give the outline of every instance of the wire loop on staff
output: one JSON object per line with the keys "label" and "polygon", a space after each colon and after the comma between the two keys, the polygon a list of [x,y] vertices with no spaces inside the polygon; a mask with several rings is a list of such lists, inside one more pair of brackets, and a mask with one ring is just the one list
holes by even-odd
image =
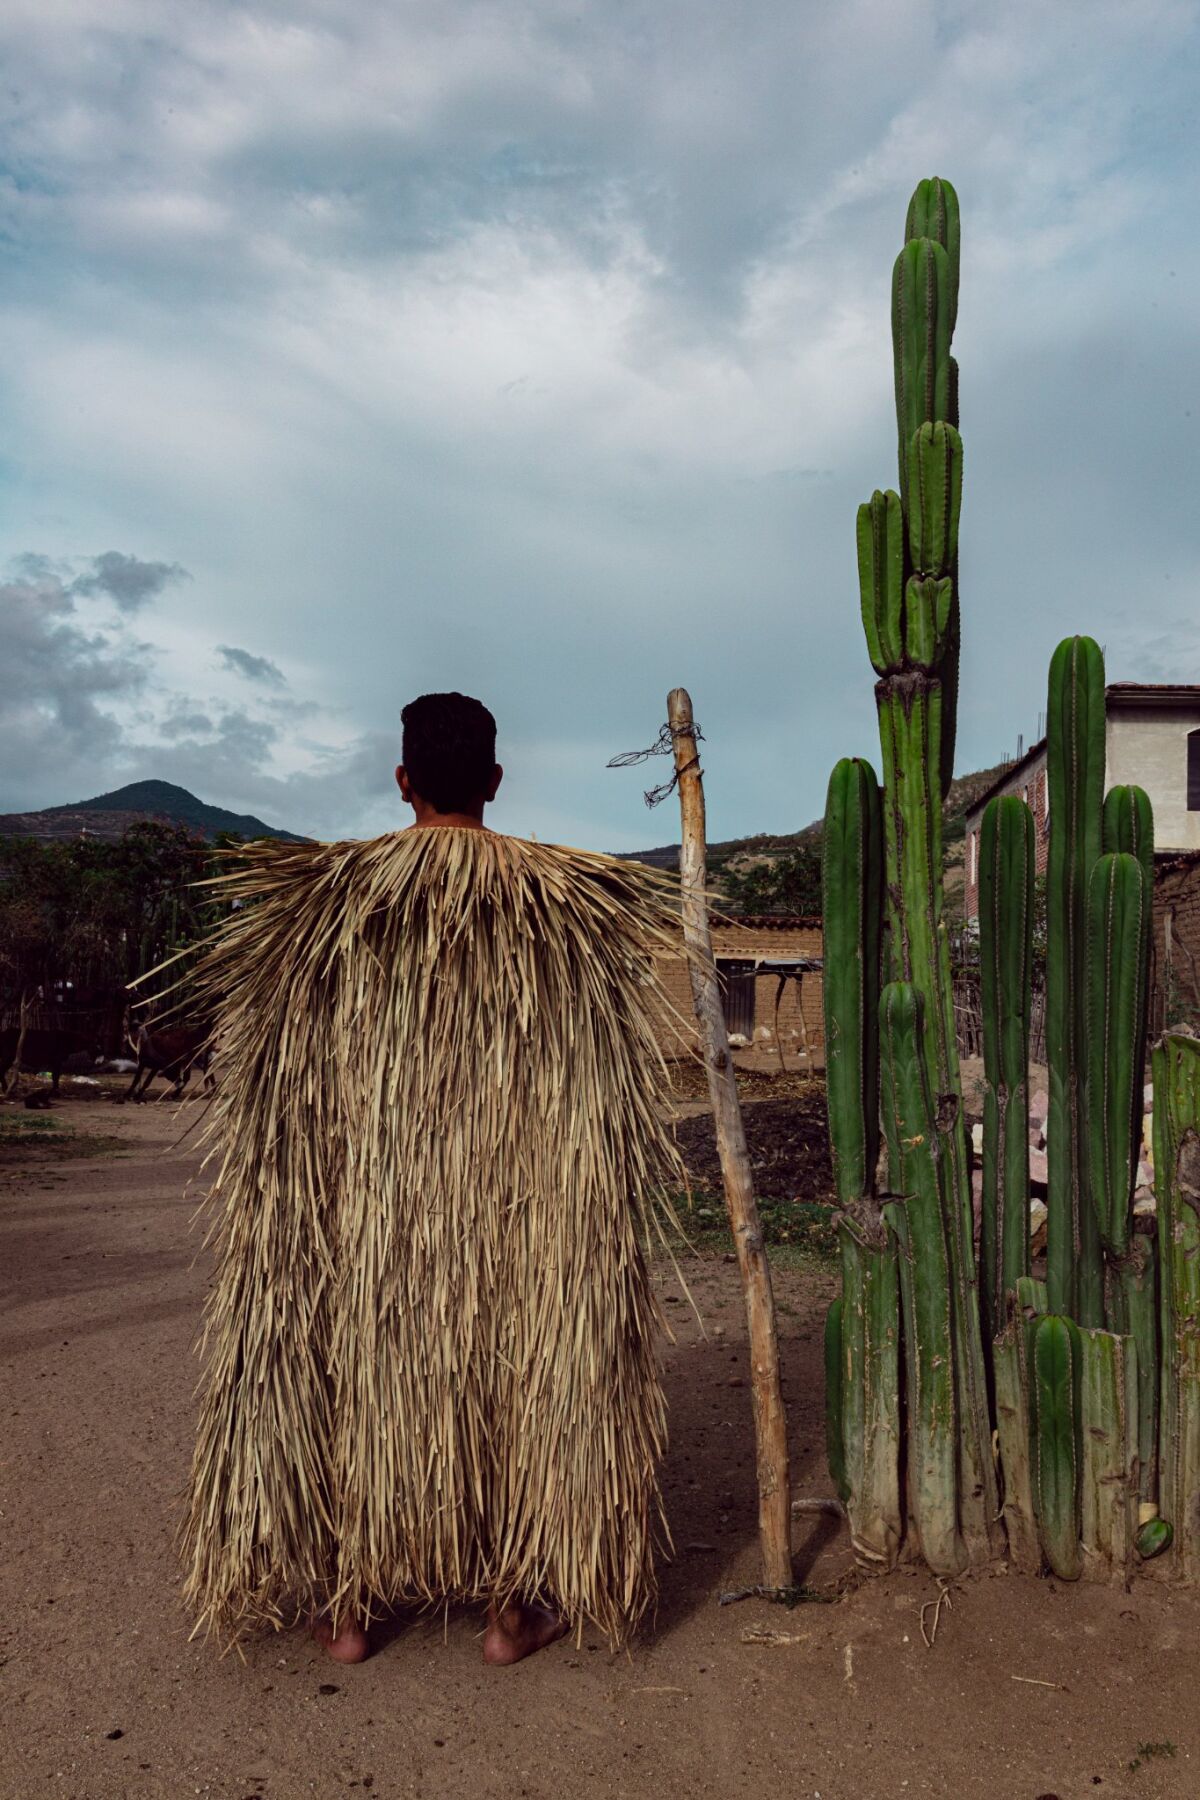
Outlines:
{"label": "wire loop on staff", "polygon": [[[693,722],[673,727],[668,723],[663,724],[654,743],[644,749],[618,754],[607,763],[607,768],[622,768],[637,765],[655,756],[674,754],[676,738],[691,738],[695,744],[704,739],[698,724]],[[681,776],[693,769],[699,770],[698,751],[690,761],[677,768],[670,780],[645,791],[643,797],[647,807],[653,809],[674,792]]]}

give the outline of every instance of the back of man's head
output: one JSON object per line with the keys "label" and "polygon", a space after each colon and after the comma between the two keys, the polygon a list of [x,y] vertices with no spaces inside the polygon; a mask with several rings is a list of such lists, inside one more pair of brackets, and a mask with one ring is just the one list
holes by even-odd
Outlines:
{"label": "back of man's head", "polygon": [[488,794],[496,768],[496,724],[493,715],[480,701],[456,692],[423,695],[402,708],[402,763],[415,794],[440,813],[462,813]]}

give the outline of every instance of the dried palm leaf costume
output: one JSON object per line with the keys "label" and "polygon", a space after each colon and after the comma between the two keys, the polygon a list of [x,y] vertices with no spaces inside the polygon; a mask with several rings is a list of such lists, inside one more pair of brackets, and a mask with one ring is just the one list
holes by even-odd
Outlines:
{"label": "dried palm leaf costume", "polygon": [[223,1077],[212,1117],[217,1281],[207,1308],[201,1414],[183,1532],[187,1597],[200,1625],[230,1639],[322,1608],[361,1619],[399,1602],[538,1600],[619,1640],[654,1603],[653,1553],[663,1531],[656,1472],[666,1428],[655,1341],[660,1319],[641,1247],[663,1193],[680,1184],[672,1138],[656,1104],[663,1068],[654,1033],[652,956],[681,948],[670,892],[652,872],[605,857],[459,827],[407,830],[372,841],[315,846],[253,845],[217,891],[239,901],[205,953],[194,995],[220,1009]]}

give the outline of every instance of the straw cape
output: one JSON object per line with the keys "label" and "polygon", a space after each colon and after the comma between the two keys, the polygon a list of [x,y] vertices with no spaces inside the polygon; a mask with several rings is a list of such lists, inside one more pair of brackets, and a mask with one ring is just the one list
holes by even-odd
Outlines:
{"label": "straw cape", "polygon": [[521,1598],[557,1607],[577,1630],[588,1620],[618,1642],[654,1603],[654,1552],[664,1535],[656,1472],[666,1433],[655,1341],[661,1323],[642,1248],[665,1194],[681,1184],[672,1137],[657,1105],[664,1070],[652,1027],[653,955],[680,947],[678,914],[661,877],[610,858],[463,828],[438,826],[351,844],[249,846],[217,891],[239,901],[206,950],[190,998],[220,1010],[222,1082],[211,1120],[218,1277],[207,1308],[199,1430],[182,1533],[188,1602],[202,1628],[230,1639],[325,1608],[363,1620],[394,1603]]}

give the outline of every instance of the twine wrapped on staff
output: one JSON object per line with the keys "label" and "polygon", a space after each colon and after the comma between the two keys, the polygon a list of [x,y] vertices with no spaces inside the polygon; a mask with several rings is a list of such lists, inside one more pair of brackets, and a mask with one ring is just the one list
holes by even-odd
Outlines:
{"label": "twine wrapped on staff", "polygon": [[199,1431],[182,1534],[188,1602],[201,1628],[231,1639],[314,1612],[365,1619],[398,1603],[523,1598],[621,1641],[655,1602],[654,1549],[666,1541],[657,1478],[666,1424],[654,1342],[661,1322],[642,1247],[684,1177],[658,1102],[665,1073],[655,1030],[654,956],[679,952],[679,912],[664,878],[636,864],[473,830],[442,827],[335,845],[258,844],[243,850],[219,891],[238,901],[189,982],[193,1000],[220,1009],[223,1080],[212,1118],[217,1279],[208,1305]]}

